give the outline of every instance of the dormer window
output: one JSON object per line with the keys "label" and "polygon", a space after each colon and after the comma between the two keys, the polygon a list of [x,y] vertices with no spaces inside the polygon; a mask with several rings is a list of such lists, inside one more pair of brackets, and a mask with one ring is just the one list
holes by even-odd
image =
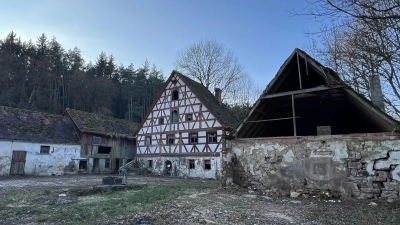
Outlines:
{"label": "dormer window", "polygon": [[173,102],[174,100],[178,100],[179,99],[179,95],[178,90],[174,90],[172,93],[172,98]]}

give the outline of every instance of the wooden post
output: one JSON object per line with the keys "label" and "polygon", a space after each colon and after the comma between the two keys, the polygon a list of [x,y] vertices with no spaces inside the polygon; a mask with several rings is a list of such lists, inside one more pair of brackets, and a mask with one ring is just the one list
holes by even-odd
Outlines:
{"label": "wooden post", "polygon": [[302,89],[302,87],[301,74],[300,70],[299,55],[297,51],[297,59],[298,69],[299,79],[300,89]]}
{"label": "wooden post", "polygon": [[295,111],[294,100],[294,96],[292,93],[292,108],[293,120],[293,124],[294,136],[297,136],[296,121]]}

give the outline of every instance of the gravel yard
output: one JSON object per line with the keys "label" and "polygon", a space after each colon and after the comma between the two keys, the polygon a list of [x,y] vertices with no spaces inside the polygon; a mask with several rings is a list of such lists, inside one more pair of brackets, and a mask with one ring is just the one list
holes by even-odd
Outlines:
{"label": "gravel yard", "polygon": [[[317,198],[308,198],[270,197],[249,192],[245,189],[234,186],[227,188],[219,188],[219,182],[214,180],[180,179],[161,177],[129,176],[128,183],[143,184],[148,186],[148,193],[150,197],[165,189],[169,189],[173,192],[182,192],[181,195],[164,195],[168,197],[159,200],[155,200],[147,205],[125,197],[127,201],[121,200],[112,207],[120,209],[127,209],[121,213],[116,213],[108,215],[101,213],[95,216],[93,220],[86,220],[78,218],[73,219],[72,211],[65,211],[63,221],[45,217],[41,214],[24,215],[23,210],[32,211],[38,204],[47,205],[43,203],[46,197],[40,190],[45,189],[51,191],[43,191],[49,195],[59,196],[57,191],[70,187],[99,185],[103,176],[99,175],[67,175],[65,176],[41,177],[0,177],[0,199],[8,202],[3,204],[0,201],[0,224],[136,224],[266,224],[400,224],[400,202],[389,203],[384,201],[344,199],[336,200],[321,200]],[[114,198],[119,195],[138,193],[140,191],[121,191],[112,195],[108,194],[97,194],[93,196],[79,197],[78,202],[67,205],[53,205],[45,210],[52,209],[53,217],[57,217],[66,206],[72,208],[80,206],[79,204],[89,204],[91,200],[94,207],[101,204],[92,201],[98,201],[106,195],[110,195],[110,199]],[[25,197],[18,200],[12,196],[31,192],[40,193],[31,200]],[[7,215],[11,213],[16,213],[15,217]],[[136,208],[128,207],[136,204]],[[201,185],[202,189],[195,189]],[[17,213],[20,209],[21,216]]]}

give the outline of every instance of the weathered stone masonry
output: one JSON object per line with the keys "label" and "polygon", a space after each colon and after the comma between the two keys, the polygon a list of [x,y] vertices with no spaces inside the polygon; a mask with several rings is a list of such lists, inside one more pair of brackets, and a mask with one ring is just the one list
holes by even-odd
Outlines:
{"label": "weathered stone masonry", "polygon": [[278,138],[237,139],[231,141],[224,158],[223,185],[232,182],[269,194],[289,195],[289,191],[300,189],[309,194],[317,194],[321,191],[328,191],[363,199],[374,198],[380,198],[395,199],[399,198],[400,184],[400,140],[400,133],[370,133],[364,134],[313,136]]}

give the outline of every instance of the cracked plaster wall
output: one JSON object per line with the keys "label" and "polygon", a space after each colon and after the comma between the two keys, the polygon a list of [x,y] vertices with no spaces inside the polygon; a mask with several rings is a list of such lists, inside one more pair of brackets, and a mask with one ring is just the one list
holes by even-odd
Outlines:
{"label": "cracked plaster wall", "polygon": [[[80,154],[80,145],[47,144],[22,142],[0,141],[0,175],[10,175],[10,170],[13,150],[23,151],[27,151],[24,172],[24,174],[31,175],[62,175],[65,173],[77,173],[79,164]],[[50,154],[40,154],[40,145],[50,146]]]}
{"label": "cracked plaster wall", "polygon": [[[192,177],[203,178],[218,179],[220,176],[220,172],[221,166],[220,162],[220,157],[171,157],[163,156],[161,157],[142,157],[138,158],[141,164],[142,165],[147,167],[148,163],[147,160],[153,160],[153,167],[147,169],[151,169],[155,174],[162,175],[166,175],[166,162],[169,161],[172,163],[172,176],[185,177]],[[211,169],[209,170],[204,168],[204,160],[210,160],[211,164]],[[191,159],[195,160],[195,169],[189,169],[189,160]]]}
{"label": "cracked plaster wall", "polygon": [[231,141],[223,160],[227,162],[223,170],[224,177],[221,179],[227,183],[232,182],[271,194],[288,195],[290,191],[301,189],[306,193],[315,194],[323,190],[334,191],[344,195],[360,198],[398,198],[400,189],[400,136],[379,134],[375,136],[364,136],[356,137],[349,135],[338,135],[314,137],[255,139],[240,139]]}

